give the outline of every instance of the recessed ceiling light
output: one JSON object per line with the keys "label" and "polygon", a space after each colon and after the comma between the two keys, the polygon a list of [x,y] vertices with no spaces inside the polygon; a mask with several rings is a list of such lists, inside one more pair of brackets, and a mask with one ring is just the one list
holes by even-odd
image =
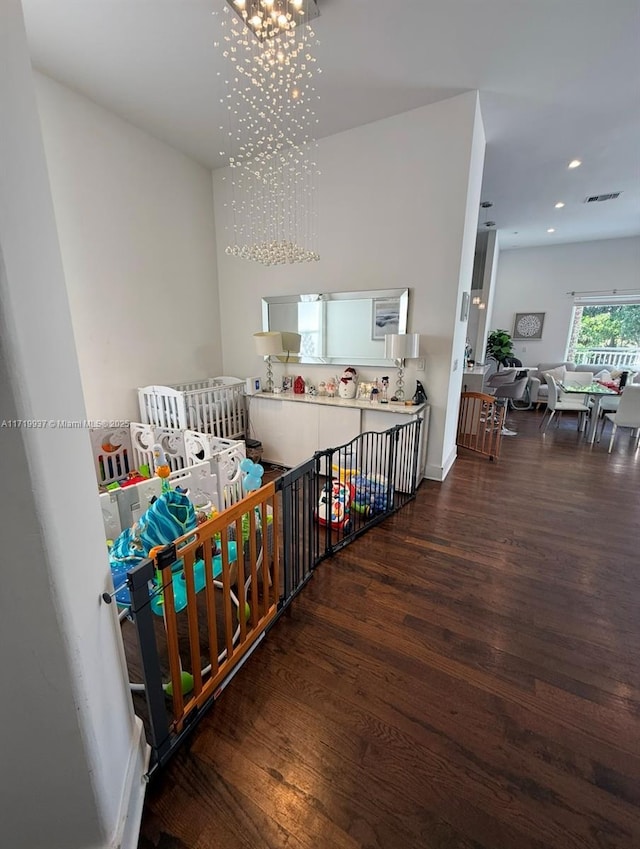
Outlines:
{"label": "recessed ceiling light", "polygon": [[560,201],[555,204],[555,208],[558,209],[563,208],[565,205],[565,203],[561,201]]}
{"label": "recessed ceiling light", "polygon": [[574,169],[578,167],[582,164],[581,160],[575,159],[568,164],[568,168],[570,169]]}
{"label": "recessed ceiling light", "polygon": [[549,233],[553,233],[555,232],[555,228],[548,228],[547,231]]}

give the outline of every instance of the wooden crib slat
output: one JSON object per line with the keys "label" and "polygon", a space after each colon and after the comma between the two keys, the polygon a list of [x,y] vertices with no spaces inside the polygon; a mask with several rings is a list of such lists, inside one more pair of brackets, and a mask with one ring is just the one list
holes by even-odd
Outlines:
{"label": "wooden crib slat", "polygon": [[[279,509],[277,496],[274,491],[271,498],[272,514],[273,567],[273,577],[272,581],[273,593],[273,605],[275,610],[278,603],[280,583],[279,572],[279,536],[278,532],[279,522]],[[266,512],[266,504],[263,504],[263,512]]]}
{"label": "wooden crib slat", "polygon": [[183,554],[184,572],[187,596],[187,612],[189,644],[192,672],[194,683],[194,695],[197,696],[202,690],[201,659],[199,637],[197,598],[195,590],[194,572],[195,554],[191,549]]}
{"label": "wooden crib slat", "polygon": [[221,530],[221,545],[223,596],[224,613],[225,623],[225,637],[227,656],[228,661],[233,653],[233,629],[232,616],[231,593],[231,580],[228,550],[228,527],[224,526]]}
{"label": "wooden crib slat", "polygon": [[217,618],[215,598],[215,588],[213,574],[213,549],[211,536],[203,541],[203,554],[205,565],[205,598],[207,617],[207,630],[211,667],[211,675],[214,676],[218,669],[218,657]]}
{"label": "wooden crib slat", "polygon": [[238,609],[238,617],[240,629],[240,642],[242,643],[246,640],[247,632],[245,612],[245,580],[244,557],[244,548],[242,528],[242,518],[237,518],[235,524],[236,546],[236,562]]}
{"label": "wooden crib slat", "polygon": [[173,589],[171,565],[162,570],[161,577],[163,588],[163,607],[167,641],[167,646],[170,674],[173,693],[172,698],[174,721],[179,724],[184,714],[184,702],[181,683],[181,667],[174,594]]}
{"label": "wooden crib slat", "polygon": [[[249,513],[249,552],[251,583],[251,622],[252,628],[255,628],[260,618],[259,614],[258,599],[257,549],[256,528],[256,520],[255,509],[251,509]],[[261,534],[262,550],[264,558],[264,554],[266,537],[264,529]]]}
{"label": "wooden crib slat", "polygon": [[[268,616],[270,605],[270,594],[271,582],[269,569],[270,561],[270,557],[268,545],[268,520],[267,503],[263,502],[261,506],[261,520],[263,535],[267,542],[263,542],[262,578],[263,592],[262,617]],[[275,537],[275,533],[271,536]]]}

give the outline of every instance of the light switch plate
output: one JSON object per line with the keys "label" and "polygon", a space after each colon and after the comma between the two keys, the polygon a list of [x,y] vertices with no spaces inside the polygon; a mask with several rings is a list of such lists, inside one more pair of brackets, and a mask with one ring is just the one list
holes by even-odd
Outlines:
{"label": "light switch plate", "polygon": [[419,358],[416,363],[416,367],[417,371],[422,372],[426,371],[425,370],[425,362],[424,358]]}

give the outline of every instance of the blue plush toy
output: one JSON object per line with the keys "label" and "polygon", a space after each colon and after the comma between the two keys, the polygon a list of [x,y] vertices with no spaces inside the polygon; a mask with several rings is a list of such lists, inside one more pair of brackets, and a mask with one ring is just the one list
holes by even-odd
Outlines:
{"label": "blue plush toy", "polygon": [[247,457],[240,462],[240,468],[244,475],[242,482],[243,491],[246,493],[259,489],[262,485],[262,478],[264,471],[263,466],[255,463]]}
{"label": "blue plush toy", "polygon": [[196,516],[194,507],[185,493],[174,490],[164,493],[152,503],[148,509],[133,526],[122,532],[114,542],[109,552],[110,565],[116,594],[116,603],[122,607],[128,607],[130,603],[130,596],[126,583],[126,574],[148,556],[153,547],[167,545],[196,527]]}

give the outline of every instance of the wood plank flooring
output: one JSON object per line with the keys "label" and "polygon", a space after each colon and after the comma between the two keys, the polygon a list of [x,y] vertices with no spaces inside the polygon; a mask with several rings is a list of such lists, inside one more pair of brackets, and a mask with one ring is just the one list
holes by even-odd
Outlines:
{"label": "wood plank flooring", "polygon": [[527,411],[509,415],[518,437],[505,438],[499,464],[463,452],[444,484],[424,482],[414,503],[321,566],[289,616],[281,619],[179,753],[149,787],[139,849],[467,849],[638,849],[640,845],[640,457],[622,431],[610,456],[606,444],[586,446],[570,415],[543,438],[537,429],[542,413]]}

